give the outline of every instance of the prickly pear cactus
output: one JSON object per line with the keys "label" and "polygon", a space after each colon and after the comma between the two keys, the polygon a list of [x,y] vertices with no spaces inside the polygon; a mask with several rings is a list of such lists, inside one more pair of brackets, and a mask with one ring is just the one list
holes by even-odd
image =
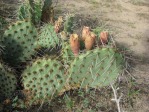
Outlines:
{"label": "prickly pear cactus", "polygon": [[[64,86],[64,85],[66,82],[64,71],[63,67],[61,63],[55,60],[48,58],[44,58],[38,59],[34,62],[31,65],[27,66],[26,70],[23,72],[22,77],[23,80],[22,81],[25,90],[29,90],[32,94],[33,96],[33,100],[36,100],[34,101],[41,99],[45,101],[45,100],[49,98],[51,98],[57,94]],[[46,99],[44,99],[45,97]]]}
{"label": "prickly pear cactus", "polygon": [[41,32],[39,36],[38,40],[36,44],[40,49],[40,47],[47,48],[53,48],[60,44],[60,39],[57,35],[54,30],[54,26],[53,26],[50,24],[46,24],[41,30]]}
{"label": "prickly pear cactus", "polygon": [[64,61],[64,62],[68,63],[72,63],[70,62],[74,59],[74,55],[70,47],[70,44],[67,42],[63,42],[61,53],[62,57]]}
{"label": "prickly pear cactus", "polygon": [[42,14],[41,21],[45,23],[50,23],[48,22],[53,23],[54,21],[54,8],[52,6],[52,0],[44,0],[44,4],[42,10]]}
{"label": "prickly pear cactus", "polygon": [[43,0],[29,0],[30,5],[31,7],[30,11],[31,11],[32,18],[32,22],[35,24],[36,24],[40,23],[42,14],[42,8],[44,4]]}
{"label": "prickly pear cactus", "polygon": [[19,7],[17,13],[18,19],[22,20],[29,19],[31,18],[30,7],[29,2],[27,1],[23,2]]}
{"label": "prickly pear cactus", "polygon": [[43,10],[48,10],[52,5],[52,0],[44,0],[44,3]]}
{"label": "prickly pear cactus", "polygon": [[72,14],[67,14],[65,19],[64,26],[64,31],[69,34],[72,34],[73,32],[73,27],[74,15]]}
{"label": "prickly pear cactus", "polygon": [[2,34],[4,30],[8,23],[5,19],[6,18],[4,18],[0,16],[0,37],[2,37]]}
{"label": "prickly pear cactus", "polygon": [[100,34],[104,29],[101,27],[95,27],[97,28],[93,29],[93,31],[97,36],[98,38],[100,35]]}
{"label": "prickly pear cactus", "polygon": [[9,70],[6,69],[10,69],[9,68],[5,66],[1,63],[0,64],[0,97],[7,97],[5,98],[11,97],[14,91],[16,90],[17,80],[14,74]]}
{"label": "prickly pear cactus", "polygon": [[35,53],[36,53],[34,49],[35,49],[35,47],[34,43],[37,39],[37,32],[34,26],[31,22],[27,21],[18,21],[10,26],[5,32],[3,37],[1,41],[2,45],[6,46],[5,47],[5,52],[3,57],[5,61],[9,63],[14,66],[15,65],[19,62],[23,62],[27,60],[30,60]]}
{"label": "prickly pear cactus", "polygon": [[20,6],[18,12],[17,10],[18,14],[18,18],[21,20],[27,19],[31,19],[34,24],[36,24],[40,22],[41,20],[42,10],[43,4],[44,4],[42,0],[25,0]]}
{"label": "prickly pear cactus", "polygon": [[121,73],[123,60],[122,55],[115,50],[116,49],[110,48],[103,48],[99,49],[95,49],[91,51],[89,51],[85,54],[83,54],[76,58],[72,63],[70,70],[70,86],[77,88],[78,87],[83,88],[87,87],[91,87],[95,88],[97,87],[106,86],[110,84],[112,82],[118,77],[119,73]]}

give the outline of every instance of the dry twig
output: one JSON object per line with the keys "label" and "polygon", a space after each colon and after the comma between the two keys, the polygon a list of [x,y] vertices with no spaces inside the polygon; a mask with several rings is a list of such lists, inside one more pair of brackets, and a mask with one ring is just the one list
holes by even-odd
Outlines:
{"label": "dry twig", "polygon": [[120,88],[114,88],[113,84],[110,84],[114,94],[114,98],[112,99],[111,100],[116,102],[118,110],[118,112],[122,112],[121,108],[120,107],[120,101],[123,95],[122,93],[118,99],[117,92],[119,89]]}

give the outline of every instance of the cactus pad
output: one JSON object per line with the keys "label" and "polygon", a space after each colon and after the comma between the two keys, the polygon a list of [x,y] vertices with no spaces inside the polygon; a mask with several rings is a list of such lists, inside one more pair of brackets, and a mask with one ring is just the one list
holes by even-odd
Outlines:
{"label": "cactus pad", "polygon": [[74,15],[72,14],[67,14],[65,19],[64,26],[64,31],[69,34],[73,33],[73,27]]}
{"label": "cactus pad", "polygon": [[1,42],[3,43],[1,44],[5,46],[5,49],[4,60],[14,66],[14,64],[18,63],[19,62],[23,62],[32,58],[30,57],[35,54],[35,47],[34,43],[37,39],[37,32],[35,28],[32,24],[31,22],[27,21],[19,21],[12,25],[5,31],[3,39]]}
{"label": "cactus pad", "polygon": [[33,95],[33,100],[37,100],[45,98],[50,98],[54,95],[60,91],[61,91],[61,88],[63,88],[65,83],[66,83],[64,74],[64,70],[62,64],[59,62],[55,60],[49,58],[45,58],[45,57],[41,59],[38,59],[30,65],[26,67],[28,68],[23,72],[22,77],[23,77],[23,81],[24,89],[27,90],[31,91],[31,92]]}
{"label": "cactus pad", "polygon": [[18,19],[22,20],[29,19],[31,18],[30,7],[29,3],[27,2],[22,3],[19,7],[18,12],[17,10],[18,14],[17,12],[18,18]]}
{"label": "cactus pad", "polygon": [[42,0],[27,0],[23,2],[20,6],[18,12],[18,17],[20,20],[31,19],[34,24],[38,24],[40,22],[41,18],[43,4]]}
{"label": "cactus pad", "polygon": [[16,90],[17,80],[15,76],[12,72],[7,70],[5,66],[4,68],[4,66],[1,62],[0,64],[0,96],[3,97],[7,97],[7,98],[12,96],[13,92]]}
{"label": "cactus pad", "polygon": [[95,88],[97,87],[106,86],[113,82],[118,76],[122,69],[122,64],[123,60],[122,55],[115,50],[116,49],[110,48],[103,48],[99,49],[95,49],[91,51],[89,51],[85,54],[83,54],[76,58],[72,64],[70,70],[70,86],[75,87],[82,87],[80,88],[91,87]]}
{"label": "cactus pad", "polygon": [[58,38],[58,37],[54,30],[54,26],[51,25],[51,24],[47,24],[41,29],[41,33],[38,39],[37,44],[39,47],[48,48],[53,48],[57,46],[57,44],[58,46],[60,42],[60,38]]}
{"label": "cactus pad", "polygon": [[68,42],[64,42],[62,46],[61,54],[64,61],[65,62],[70,63],[70,61],[74,59],[74,55],[70,47],[70,44]]}

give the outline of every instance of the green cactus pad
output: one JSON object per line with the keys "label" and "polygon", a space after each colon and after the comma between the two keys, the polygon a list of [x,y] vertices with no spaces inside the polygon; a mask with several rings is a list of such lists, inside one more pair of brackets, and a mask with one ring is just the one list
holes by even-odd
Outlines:
{"label": "green cactus pad", "polygon": [[82,87],[80,88],[91,87],[95,88],[97,87],[106,86],[113,82],[118,77],[119,73],[121,73],[123,63],[123,59],[122,55],[115,50],[116,49],[110,48],[102,48],[100,49],[95,49],[91,51],[89,51],[85,54],[83,54],[76,58],[72,63],[70,70],[70,86],[75,87]]}
{"label": "green cactus pad", "polygon": [[61,53],[62,57],[64,61],[64,62],[68,63],[72,62],[70,61],[74,59],[74,55],[72,51],[69,43],[67,42],[63,42]]}
{"label": "green cactus pad", "polygon": [[73,27],[74,15],[70,14],[67,14],[65,19],[64,26],[64,31],[69,34],[72,34],[73,32]]}
{"label": "green cactus pad", "polygon": [[20,20],[31,19],[34,24],[38,24],[40,22],[42,13],[43,1],[41,0],[25,0],[20,6],[18,12],[18,17]]}
{"label": "green cactus pad", "polygon": [[52,0],[44,0],[44,3],[43,10],[48,10],[50,6],[51,8],[52,5]]}
{"label": "green cactus pad", "polygon": [[5,28],[8,24],[8,23],[5,19],[5,18],[0,16],[0,37],[2,37],[2,33]]}
{"label": "green cactus pad", "polygon": [[0,97],[7,97],[5,98],[11,97],[14,91],[16,90],[17,80],[14,74],[9,70],[6,69],[9,67],[4,66],[1,62],[0,64]]}
{"label": "green cactus pad", "polygon": [[28,2],[26,2],[22,3],[19,7],[18,12],[17,10],[18,19],[23,20],[27,19],[31,19],[30,6]]}
{"label": "green cactus pad", "polygon": [[14,66],[16,64],[19,62],[23,62],[27,60],[30,60],[32,55],[36,54],[35,53],[35,47],[34,43],[37,39],[37,32],[34,26],[31,22],[27,21],[20,21],[13,24],[5,31],[4,36],[1,42],[5,47],[4,60]]}
{"label": "green cactus pad", "polygon": [[25,90],[30,90],[33,95],[33,100],[38,100],[40,99],[44,100],[50,98],[54,96],[59,92],[61,91],[64,86],[65,82],[66,84],[65,74],[64,76],[64,71],[63,67],[61,63],[55,60],[48,58],[44,58],[38,59],[34,62],[31,65],[27,66],[26,70],[23,72],[22,76],[22,80],[24,87]]}
{"label": "green cactus pad", "polygon": [[41,19],[42,12],[42,8],[44,4],[45,3],[41,0],[29,0],[31,8],[30,12],[31,11],[32,18],[32,22],[35,24],[36,24],[40,23]]}
{"label": "green cactus pad", "polygon": [[57,35],[54,30],[54,26],[50,25],[52,24],[47,24],[41,29],[41,33],[40,34],[37,42],[36,45],[40,47],[39,48],[41,47],[46,48],[53,48],[60,44],[60,39]]}

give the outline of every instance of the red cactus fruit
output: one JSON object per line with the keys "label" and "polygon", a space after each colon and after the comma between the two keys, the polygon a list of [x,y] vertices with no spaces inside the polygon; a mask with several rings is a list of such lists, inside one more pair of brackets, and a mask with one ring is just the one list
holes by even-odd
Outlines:
{"label": "red cactus fruit", "polygon": [[70,44],[72,51],[76,57],[77,56],[79,55],[80,43],[79,38],[77,34],[71,34],[70,37]]}
{"label": "red cactus fruit", "polygon": [[58,17],[58,19],[59,20],[55,21],[54,28],[55,32],[58,33],[59,33],[60,29],[61,29],[63,20],[62,16]]}
{"label": "red cactus fruit", "polygon": [[91,32],[90,31],[90,36],[94,39],[96,39],[96,37],[95,33]]}
{"label": "red cactus fruit", "polygon": [[96,35],[92,32],[87,36],[86,37],[84,43],[85,41],[85,47],[87,50],[91,50],[93,47],[95,43],[95,41]]}
{"label": "red cactus fruit", "polygon": [[100,33],[100,43],[104,44],[108,43],[108,32],[103,31],[103,32]]}
{"label": "red cactus fruit", "polygon": [[84,41],[86,37],[90,34],[90,28],[86,26],[84,26],[82,32],[82,40]]}
{"label": "red cactus fruit", "polygon": [[59,27],[58,23],[55,23],[54,30],[57,34],[58,33],[60,29],[60,25]]}

